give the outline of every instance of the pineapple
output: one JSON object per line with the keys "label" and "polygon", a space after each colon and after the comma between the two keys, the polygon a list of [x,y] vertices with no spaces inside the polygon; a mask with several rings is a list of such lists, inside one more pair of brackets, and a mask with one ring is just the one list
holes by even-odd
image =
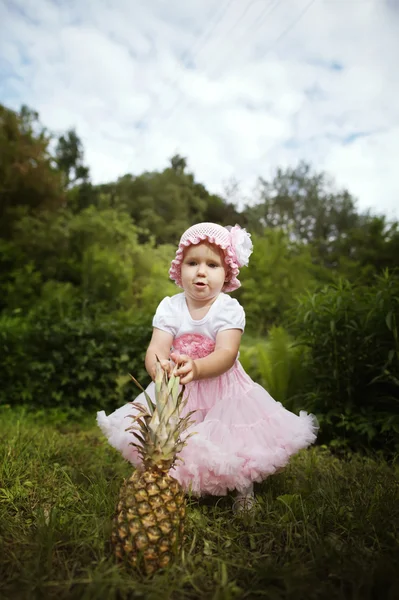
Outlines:
{"label": "pineapple", "polygon": [[135,567],[143,567],[145,574],[150,574],[168,565],[176,554],[180,552],[182,543],[186,510],[185,495],[179,483],[168,473],[191,434],[183,435],[191,424],[191,412],[183,418],[180,413],[188,400],[183,398],[184,385],[179,393],[179,378],[173,374],[168,378],[157,358],[155,384],[155,404],[133,377],[134,381],[145,394],[148,410],[142,405],[138,404],[139,415],[132,416],[133,424],[130,428],[138,443],[131,442],[137,449],[142,461],[142,468],[135,470],[130,478],[124,481],[120,491],[117,513],[113,521],[112,542],[118,559],[125,560]]}

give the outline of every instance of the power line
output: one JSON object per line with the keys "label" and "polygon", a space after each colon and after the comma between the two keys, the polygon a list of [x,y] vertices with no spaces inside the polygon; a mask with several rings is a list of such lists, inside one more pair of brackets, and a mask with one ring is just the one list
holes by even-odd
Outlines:
{"label": "power line", "polygon": [[[224,16],[231,5],[236,0],[227,0],[220,13],[207,28],[196,41],[196,43],[192,49],[187,49],[183,54],[180,60],[184,61],[190,57],[195,59],[195,55],[202,49],[212,33]],[[138,120],[142,122],[146,120],[149,116],[154,107],[152,102],[150,106]],[[175,87],[179,79],[178,78],[172,79],[167,77],[165,80],[171,87]],[[159,99],[160,95],[158,93],[157,104],[159,104]],[[218,12],[217,10],[213,14],[214,18]],[[197,49],[196,47],[199,42],[199,46]],[[140,135],[143,131],[141,128]]]}
{"label": "power line", "polygon": [[[225,34],[225,36],[229,36],[236,27],[247,13],[250,7],[259,2],[265,0],[252,0],[246,7],[241,15]],[[185,105],[186,103],[185,101],[181,102],[180,99],[182,94],[180,92],[180,97],[168,112],[165,118],[166,122],[168,122],[173,118],[176,113],[178,108]],[[282,0],[277,0],[275,4],[272,6],[274,0],[267,6],[264,9],[258,18],[263,23],[264,19],[272,13],[281,1]],[[247,30],[242,37],[238,41],[243,39],[247,36],[248,32]],[[258,22],[258,27],[256,27],[256,31],[259,27],[259,23]]]}
{"label": "power line", "polygon": [[298,16],[281,34],[273,43],[271,47],[268,48],[267,52],[268,52],[282,40],[299,22],[308,11],[314,3],[317,0],[310,0],[303,10],[302,10]]}
{"label": "power line", "polygon": [[[273,0],[269,6],[266,6],[257,19],[257,23],[256,26],[251,28],[244,33],[244,35],[239,38],[235,43],[236,45],[241,44],[244,39],[248,36],[248,33],[253,34],[258,31],[267,18],[271,15],[280,4],[282,0],[275,0],[275,4],[273,6]],[[229,52],[225,55],[228,56]],[[269,8],[269,10],[265,9]]]}
{"label": "power line", "polygon": [[[305,7],[299,14],[295,20],[287,27],[266,51],[266,53],[273,49],[299,22],[304,16],[315,2],[315,0],[310,0]],[[266,156],[267,152],[266,152],[259,158],[261,160]]]}
{"label": "power line", "polygon": [[[179,108],[179,105],[181,102],[182,91],[180,93],[177,98],[177,99],[171,108],[166,115],[166,120],[169,121],[173,117],[176,112],[176,109]],[[233,31],[240,21],[245,15],[250,7],[258,2],[264,0],[251,0],[251,2],[249,3],[239,19],[235,22],[225,35],[228,35]],[[184,105],[184,100],[183,103]]]}
{"label": "power line", "polygon": [[226,35],[230,35],[230,34],[235,28],[243,18],[244,18],[248,11],[251,7],[252,6],[260,2],[262,2],[265,0],[252,0],[247,6],[243,13],[241,15],[238,19],[228,31],[226,34]]}
{"label": "power line", "polygon": [[274,6],[272,6],[270,11],[269,11],[262,17],[262,15],[261,15],[257,25],[252,31],[252,33],[254,33],[260,29],[264,22],[275,10],[281,3],[282,0],[277,0]]}
{"label": "power line", "polygon": [[235,0],[228,0],[219,18],[215,21],[213,25],[210,29],[205,36],[202,44],[196,52],[197,56],[200,50],[201,51],[210,35],[215,29],[218,24],[219,24],[226,13]]}
{"label": "power line", "polygon": [[[308,11],[316,0],[310,0],[303,9],[297,16],[281,33],[265,51],[263,56],[272,50],[275,46],[279,44],[284,37],[289,34],[291,30],[295,27]],[[236,0],[229,0],[224,6],[221,12],[212,25],[200,39],[200,45],[196,53],[202,49],[212,33],[224,16],[231,5]],[[275,4],[270,3],[257,18],[257,23],[255,26],[255,31],[257,31],[270,14],[279,6],[282,0],[276,0]],[[233,31],[240,21],[247,13],[250,7],[261,0],[252,0],[246,7],[241,16],[228,31],[228,35]],[[179,98],[170,110],[167,119],[169,123],[173,117],[180,103]],[[254,30],[252,25],[252,29],[247,30],[241,38],[241,40]],[[192,51],[186,51],[183,56],[185,57],[191,54],[193,57]],[[178,82],[178,78],[171,83],[174,85]],[[143,134],[143,129],[138,135]],[[182,97],[182,91],[178,96]]]}
{"label": "power line", "polygon": [[[263,55],[263,56],[272,50],[275,46],[279,44],[282,39],[294,28],[309,10],[316,0],[309,0],[309,1],[304,8],[298,15],[281,33],[266,50]],[[280,3],[281,0],[277,0],[277,3],[272,6],[269,5],[267,8],[271,9],[265,14],[262,13],[261,16],[262,23],[277,7]],[[167,122],[169,122],[176,112],[175,108],[178,106],[175,104],[171,112],[167,118]],[[245,15],[249,7],[255,3],[253,0],[244,12]],[[243,37],[247,37],[248,31],[247,31]],[[232,31],[233,27],[228,31]],[[258,30],[259,26],[255,29]]]}

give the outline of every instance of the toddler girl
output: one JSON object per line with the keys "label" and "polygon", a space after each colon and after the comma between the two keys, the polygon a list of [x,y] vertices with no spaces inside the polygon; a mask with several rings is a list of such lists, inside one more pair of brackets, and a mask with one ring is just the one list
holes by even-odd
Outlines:
{"label": "toddler girl", "polygon": [[[226,495],[229,491],[236,490],[235,510],[251,508],[253,501],[253,482],[260,482],[286,465],[293,454],[313,443],[316,439],[317,425],[314,417],[303,412],[298,416],[287,410],[246,374],[238,360],[240,341],[245,325],[245,315],[242,306],[227,294],[241,286],[238,278],[239,268],[247,264],[252,250],[250,235],[238,226],[227,228],[211,223],[200,223],[189,228],[183,235],[170,269],[170,276],[183,291],[160,302],[153,319],[153,335],[146,354],[145,366],[153,380],[157,355],[164,369],[170,370],[176,363],[181,384],[185,384],[188,397],[186,411],[195,411],[192,417],[195,421],[194,431],[180,455],[184,462],[178,460],[170,473],[184,488],[196,495]],[[139,461],[136,449],[131,444],[133,435],[125,430],[131,424],[127,416],[133,414],[130,402],[107,417],[102,410],[96,420],[112,446],[119,450],[126,459],[137,465]],[[154,382],[145,390],[154,399]],[[135,400],[145,404],[144,393]]]}

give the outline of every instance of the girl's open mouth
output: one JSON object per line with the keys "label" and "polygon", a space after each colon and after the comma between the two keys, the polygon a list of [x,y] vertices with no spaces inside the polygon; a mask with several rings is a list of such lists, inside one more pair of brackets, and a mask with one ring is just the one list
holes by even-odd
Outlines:
{"label": "girl's open mouth", "polygon": [[206,284],[202,282],[198,282],[194,284],[196,285],[194,286],[199,287],[205,287]]}

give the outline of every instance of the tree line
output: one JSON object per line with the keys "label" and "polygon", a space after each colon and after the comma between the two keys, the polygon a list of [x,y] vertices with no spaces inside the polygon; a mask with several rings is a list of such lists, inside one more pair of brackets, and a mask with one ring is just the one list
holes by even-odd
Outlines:
{"label": "tree line", "polygon": [[37,113],[24,106],[17,112],[0,105],[0,381],[0,404],[57,407],[62,411],[114,407],[135,397],[128,372],[145,384],[144,355],[151,333],[151,318],[160,299],[180,291],[167,275],[181,233],[197,221],[212,221],[225,225],[240,224],[251,232],[255,248],[248,266],[240,271],[242,287],[233,293],[245,307],[247,323],[241,354],[249,373],[293,410],[307,409],[317,415],[322,425],[319,440],[336,449],[370,449],[394,456],[398,451],[399,418],[396,410],[399,394],[399,280],[398,273],[399,241],[398,222],[358,210],[356,200],[347,189],[338,189],[327,173],[318,173],[307,163],[276,171],[270,181],[260,176],[251,198],[240,198],[239,186],[234,183],[221,195],[211,193],[189,170],[186,157],[174,155],[163,170],[124,175],[113,181],[96,186],[91,180],[81,140],[73,129],[57,137],[42,126]]}
{"label": "tree line", "polygon": [[260,175],[251,198],[239,198],[239,192],[227,188],[224,195],[213,194],[190,172],[186,157],[174,155],[163,170],[124,175],[113,181],[97,185],[92,183],[81,140],[73,128],[57,137],[42,125],[38,113],[24,106],[17,112],[0,105],[0,247],[1,251],[0,311],[9,315],[15,311],[36,317],[38,313],[91,315],[109,311],[152,310],[162,296],[177,291],[167,277],[168,266],[181,233],[196,221],[212,221],[225,225],[238,223],[252,233],[255,249],[248,268],[242,270],[243,286],[235,295],[245,303],[249,326],[264,333],[271,323],[281,322],[297,294],[344,277],[353,282],[367,282],[387,268],[393,270],[398,266],[399,246],[398,223],[358,209],[355,198],[345,189],[337,189],[329,174],[317,172],[308,163],[300,162],[297,166],[277,170],[269,181]]}

